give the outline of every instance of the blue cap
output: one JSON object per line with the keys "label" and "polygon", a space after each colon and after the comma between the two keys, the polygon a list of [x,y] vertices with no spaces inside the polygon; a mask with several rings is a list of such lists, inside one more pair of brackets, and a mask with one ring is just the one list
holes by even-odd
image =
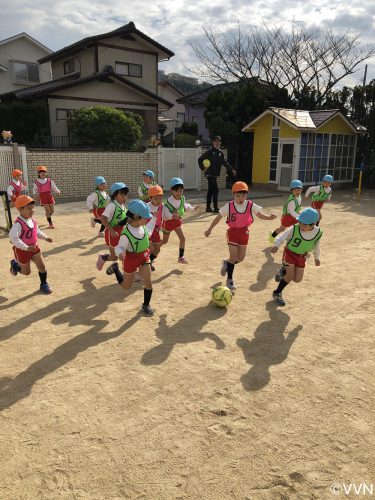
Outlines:
{"label": "blue cap", "polygon": [[301,181],[299,180],[292,180],[290,184],[290,189],[301,188],[302,190],[303,186],[303,185]]}
{"label": "blue cap", "polygon": [[112,195],[117,191],[128,187],[122,182],[115,182],[109,189],[109,194]]}
{"label": "blue cap", "polygon": [[97,186],[101,184],[106,182],[105,178],[102,176],[97,176],[95,179],[95,185]]}
{"label": "blue cap", "polygon": [[316,223],[319,219],[319,214],[316,209],[310,208],[306,208],[299,214],[297,218],[298,222],[302,223],[303,224],[312,224]]}
{"label": "blue cap", "polygon": [[322,180],[322,182],[328,182],[333,183],[334,180],[332,175],[325,175]]}
{"label": "blue cap", "polygon": [[147,170],[143,172],[143,175],[146,175],[152,178],[152,180],[155,176],[154,172],[150,170]]}
{"label": "blue cap", "polygon": [[146,203],[140,200],[132,200],[128,205],[128,211],[141,217],[147,219],[151,219],[152,217],[149,207]]}
{"label": "blue cap", "polygon": [[174,177],[176,178],[172,178],[169,182],[169,187],[171,188],[177,185],[182,185],[183,187],[184,183],[183,180],[180,178]]}

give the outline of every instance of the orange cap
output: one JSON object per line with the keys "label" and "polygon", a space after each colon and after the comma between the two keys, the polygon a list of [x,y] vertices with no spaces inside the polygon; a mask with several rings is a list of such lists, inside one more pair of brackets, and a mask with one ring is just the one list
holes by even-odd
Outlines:
{"label": "orange cap", "polygon": [[22,195],[18,197],[15,202],[15,206],[18,210],[30,204],[31,203],[35,203],[35,201],[30,197],[26,195]]}
{"label": "orange cap", "polygon": [[163,189],[158,185],[153,185],[155,186],[151,186],[148,190],[148,193],[149,197],[160,195],[163,195]]}
{"label": "orange cap", "polygon": [[38,166],[37,169],[38,172],[43,172],[41,171],[47,172],[47,167],[45,166]]}
{"label": "orange cap", "polygon": [[14,177],[24,174],[23,173],[22,171],[18,169],[14,169],[11,174],[13,178]]}
{"label": "orange cap", "polygon": [[234,183],[232,187],[232,193],[238,192],[241,191],[249,191],[248,185],[244,182],[240,181],[238,181]]}

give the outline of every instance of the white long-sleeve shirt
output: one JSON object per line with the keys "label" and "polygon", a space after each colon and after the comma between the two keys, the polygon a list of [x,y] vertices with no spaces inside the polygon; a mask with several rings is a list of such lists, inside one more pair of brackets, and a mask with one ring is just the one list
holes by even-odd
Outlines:
{"label": "white long-sleeve shirt", "polygon": [[[14,191],[15,191],[14,187],[11,183],[7,188],[7,193],[9,201],[11,201],[11,199],[14,195]],[[18,186],[22,185],[22,189],[23,191],[26,187],[26,185],[21,182],[23,181],[19,181],[13,178],[12,181],[12,182]]]}
{"label": "white long-sleeve shirt", "polygon": [[[167,200],[177,211],[180,206],[181,202],[181,200],[180,199],[176,199],[171,195]],[[164,206],[163,209],[163,215],[162,213],[163,220],[168,220],[172,219],[172,215],[173,215],[168,208]],[[189,211],[193,211],[196,209],[190,204],[185,202],[184,206],[185,210],[186,211],[191,210]]]}
{"label": "white long-sleeve shirt", "polygon": [[[53,180],[51,180],[51,192],[55,193],[60,194],[60,191]],[[38,186],[37,185],[34,180],[33,189],[33,195],[35,195],[39,194]],[[47,177],[43,179],[42,178],[38,178],[38,182],[43,185],[44,184],[46,184],[49,179]]]}
{"label": "white long-sleeve shirt", "polygon": [[[317,185],[318,186],[312,186],[308,188],[305,194],[305,198],[307,198],[310,194],[315,193],[313,194],[318,194],[321,186]],[[331,187],[327,187],[329,188],[324,188],[325,193],[329,194],[329,196],[326,200],[330,200],[332,194],[332,190]]]}
{"label": "white long-sleeve shirt", "polygon": [[[17,248],[24,250],[28,250],[28,245],[23,242],[20,237],[22,231],[22,227],[19,222],[15,222],[9,232],[9,237],[12,244]],[[25,223],[28,227],[32,229],[34,228],[34,224],[32,219],[26,219],[20,216],[19,216]],[[37,238],[44,240],[47,238],[46,234],[42,231],[38,227]]]}
{"label": "white long-sleeve shirt", "polygon": [[[88,196],[86,202],[87,200],[87,206],[89,210],[92,210],[94,207],[95,206],[93,205],[98,206],[99,202],[99,197],[97,192],[95,191]],[[109,200],[110,197],[109,196],[107,192],[103,191],[101,191],[101,194],[105,200]]]}
{"label": "white long-sleeve shirt", "polygon": [[[118,257],[121,254],[125,254],[126,250],[132,251],[132,247],[130,241],[126,235],[122,234],[119,240],[118,244],[115,248],[115,252]],[[128,223],[127,228],[132,235],[139,240],[143,239],[145,233],[144,231],[144,227],[142,226],[135,228]],[[148,233],[150,237],[153,232],[156,220],[154,216],[146,225],[146,229]]]}
{"label": "white long-sleeve shirt", "polygon": [[[276,238],[274,244],[276,246],[279,248],[284,241],[288,241],[293,235],[294,226],[291,226],[285,231],[279,234]],[[315,226],[312,231],[304,231],[300,230],[301,235],[303,239],[307,240],[311,240],[315,238],[315,237],[319,231],[319,227]],[[320,238],[316,244],[313,252],[315,259],[320,260]]]}
{"label": "white long-sleeve shirt", "polygon": [[[287,214],[289,214],[295,218],[296,218],[296,220],[299,215],[295,210],[295,204],[294,200],[292,200],[288,203],[287,208]],[[301,196],[297,196],[296,199],[298,203],[298,205],[301,205],[302,201]]]}

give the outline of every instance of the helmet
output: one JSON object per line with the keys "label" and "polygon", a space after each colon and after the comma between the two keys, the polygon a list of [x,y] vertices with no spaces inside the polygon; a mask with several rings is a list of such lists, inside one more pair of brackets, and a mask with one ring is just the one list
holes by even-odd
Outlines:
{"label": "helmet", "polygon": [[109,190],[109,194],[112,195],[117,191],[128,187],[122,182],[117,182],[112,185],[111,186]]}
{"label": "helmet", "polygon": [[299,180],[292,180],[290,184],[290,189],[300,188],[301,190],[303,187],[303,185],[301,181]]}
{"label": "helmet", "polygon": [[238,181],[234,183],[232,187],[232,193],[235,193],[241,191],[249,191],[248,185],[244,182],[240,181]]}
{"label": "helmet", "polygon": [[34,199],[26,195],[22,195],[18,197],[15,202],[15,206],[18,210],[32,203],[35,203]]}
{"label": "helmet", "polygon": [[163,195],[163,189],[158,185],[154,185],[156,186],[152,186],[148,189],[148,193],[149,197],[160,195]]}
{"label": "helmet", "polygon": [[45,166],[38,166],[37,168],[37,172],[47,172],[47,167]]}
{"label": "helmet", "polygon": [[310,208],[306,208],[301,212],[297,218],[298,222],[302,223],[303,224],[312,224],[316,223],[319,219],[319,214],[316,209]]}
{"label": "helmet", "polygon": [[322,180],[322,182],[328,182],[333,183],[334,180],[332,175],[325,175]]}
{"label": "helmet", "polygon": [[177,185],[182,185],[183,187],[184,183],[183,180],[181,178],[175,177],[176,178],[172,178],[169,182],[169,187],[171,188]]}
{"label": "helmet", "polygon": [[14,169],[11,173],[11,174],[13,178],[17,176],[22,175],[23,173],[22,171],[18,169]]}
{"label": "helmet", "polygon": [[106,181],[104,177],[102,176],[98,176],[96,177],[95,178],[95,185],[98,186],[101,184],[106,183]]}
{"label": "helmet", "polygon": [[141,218],[150,219],[152,218],[152,215],[148,206],[146,203],[140,200],[132,200],[128,205],[128,211],[132,213],[140,216]]}
{"label": "helmet", "polygon": [[143,172],[143,175],[146,175],[152,178],[152,180],[155,176],[154,172],[151,170],[147,170]]}

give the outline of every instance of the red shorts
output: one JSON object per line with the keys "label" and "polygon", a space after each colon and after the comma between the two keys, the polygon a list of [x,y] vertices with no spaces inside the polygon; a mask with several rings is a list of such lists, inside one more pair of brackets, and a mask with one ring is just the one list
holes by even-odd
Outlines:
{"label": "red shorts", "polygon": [[149,255],[150,257],[150,251],[148,248],[146,251],[138,253],[130,252],[126,252],[125,257],[123,261],[123,268],[124,272],[128,274],[132,274],[136,272],[138,268],[145,264],[149,264],[150,262]]}
{"label": "red shorts", "polygon": [[39,193],[40,205],[42,206],[47,205],[51,205],[55,204],[55,202],[54,198],[51,193],[45,192],[43,193]]}
{"label": "red shorts", "polygon": [[284,249],[283,258],[283,262],[284,262],[290,265],[294,265],[294,266],[299,268],[303,268],[305,267],[306,259],[306,254],[297,254],[293,252],[286,247]]}
{"label": "red shorts", "polygon": [[105,243],[110,247],[114,247],[118,244],[123,228],[122,226],[116,226],[112,228],[116,231],[117,235],[116,237],[112,236],[107,228],[106,228],[104,232],[105,238]]}
{"label": "red shorts", "polygon": [[36,243],[36,252],[26,251],[18,248],[14,246],[13,247],[13,251],[17,262],[24,265],[29,263],[33,256],[39,253],[40,253],[40,249]]}
{"label": "red shorts", "polygon": [[162,228],[163,232],[168,233],[169,233],[182,226],[182,219],[180,218],[177,219],[172,219],[163,221],[163,224]]}
{"label": "red shorts", "polygon": [[286,214],[281,217],[281,225],[286,228],[296,224],[298,223],[297,219],[296,219],[292,216],[290,214]]}
{"label": "red shorts", "polygon": [[93,207],[93,211],[92,214],[94,218],[100,219],[100,218],[103,213],[105,209],[105,207],[101,208]]}
{"label": "red shorts", "polygon": [[312,201],[311,206],[313,208],[317,210],[320,210],[323,206],[324,205],[324,201]]}
{"label": "red shorts", "polygon": [[160,229],[158,228],[154,228],[153,232],[150,237],[150,241],[154,243],[160,243],[161,241],[160,233]]}
{"label": "red shorts", "polygon": [[248,244],[249,236],[249,230],[246,226],[245,228],[229,228],[227,231],[227,240],[228,244],[236,245],[245,246]]}

